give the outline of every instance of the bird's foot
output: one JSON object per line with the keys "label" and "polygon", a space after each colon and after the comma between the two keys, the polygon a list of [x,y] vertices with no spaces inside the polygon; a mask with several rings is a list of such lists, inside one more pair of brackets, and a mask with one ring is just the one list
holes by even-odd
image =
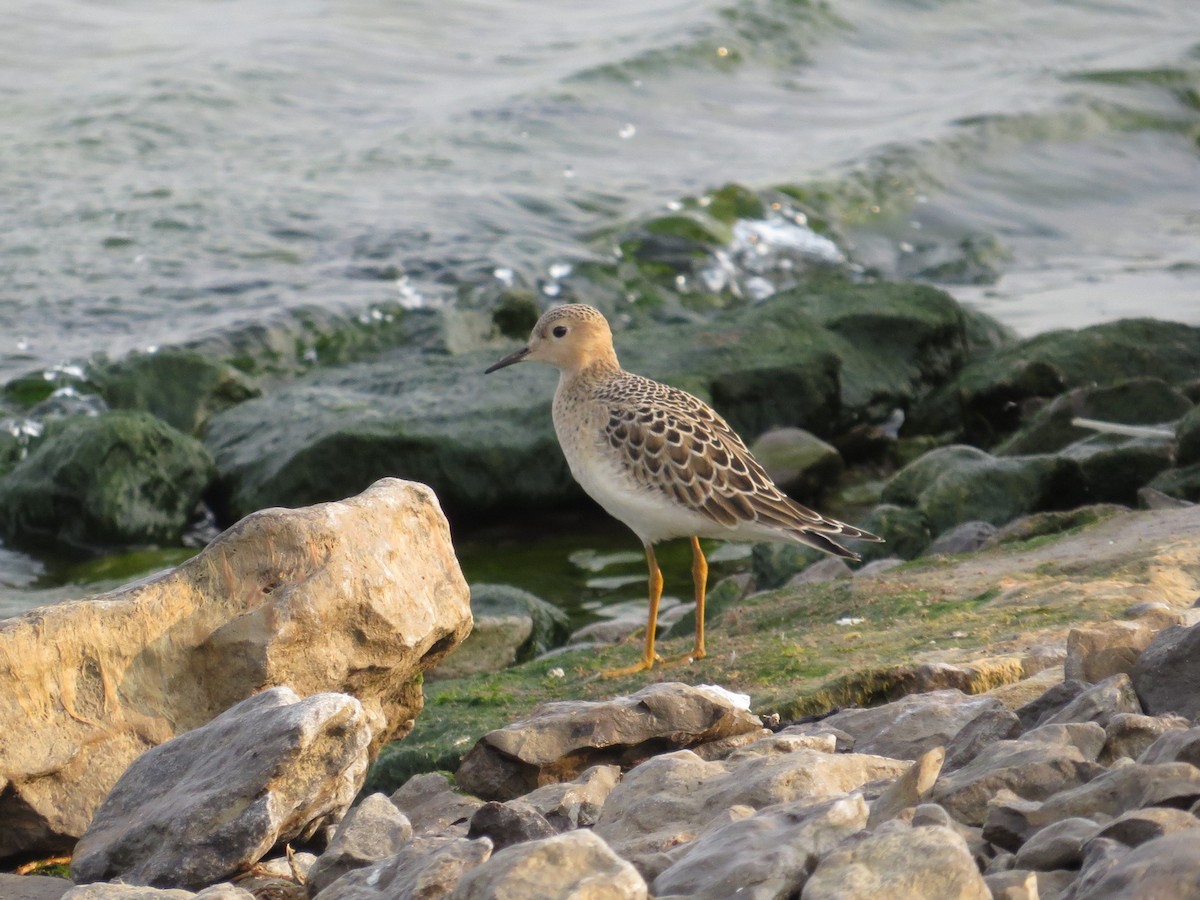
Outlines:
{"label": "bird's foot", "polygon": [[652,658],[643,658],[638,662],[629,666],[603,670],[600,673],[600,677],[606,679],[626,676],[651,669],[656,662],[663,663],[663,658],[656,653]]}

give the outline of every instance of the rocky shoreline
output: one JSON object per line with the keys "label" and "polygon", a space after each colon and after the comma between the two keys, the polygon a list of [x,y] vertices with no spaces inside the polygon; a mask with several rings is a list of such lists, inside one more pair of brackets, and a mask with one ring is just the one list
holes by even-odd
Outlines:
{"label": "rocky shoreline", "polygon": [[[608,682],[596,670],[630,660],[642,610],[573,632],[556,607],[506,584],[466,584],[449,527],[580,503],[549,428],[550,374],[521,370],[502,385],[478,374],[537,306],[514,292],[489,315],[381,312],[379,331],[318,321],[217,346],[174,348],[3,387],[7,434],[0,444],[0,536],[11,547],[90,554],[193,541],[208,547],[176,568],[84,600],[44,607],[0,623],[0,866],[70,853],[72,879],[0,875],[0,897],[445,897],[1063,897],[1183,896],[1199,876],[1200,744],[1195,693],[1200,616],[1200,327],[1134,319],[1022,340],[931,287],[877,283],[827,265],[759,303],[669,293],[723,232],[695,210],[627,236],[619,278],[657,300],[625,316],[612,297],[613,271],[574,286],[613,315],[624,364],[702,395],[756,442],[764,459],[797,496],[863,512],[854,521],[885,537],[856,569],[790,546],[758,545],[710,593],[710,658]],[[690,647],[690,609],[665,607],[660,637],[668,654]]]}
{"label": "rocky shoreline", "polygon": [[[0,875],[0,897],[167,898],[593,897],[1016,898],[1187,897],[1200,872],[1200,728],[1195,727],[1200,615],[1189,603],[1200,593],[1200,507],[1117,514],[1068,533],[1010,539],[979,551],[851,579],[870,603],[937,581],[960,608],[981,583],[1005,585],[975,609],[979,622],[1002,616],[1013,637],[975,634],[950,647],[916,653],[869,686],[876,705],[840,708],[829,694],[812,698],[826,712],[789,721],[760,712],[787,706],[723,687],[684,684],[704,666],[656,672],[661,680],[614,697],[613,685],[578,676],[595,662],[593,653],[558,656],[572,676],[547,677],[549,658],[500,672],[426,683],[479,701],[496,678],[558,684],[564,696],[590,692],[609,699],[545,701],[514,721],[463,743],[455,773],[412,774],[388,791],[361,788],[381,738],[402,714],[358,699],[365,691],[329,693],[320,685],[262,690],[118,766],[96,762],[115,745],[104,746],[53,795],[70,805],[80,802],[84,785],[108,779],[73,847],[72,879]],[[337,521],[353,549],[363,533],[345,518],[370,515],[383,500],[430,497],[401,482],[385,482],[347,504],[265,514],[273,534],[291,524],[309,543],[321,521]],[[269,604],[285,619],[317,603],[341,564],[336,554],[300,573],[281,564]],[[753,647],[729,612],[719,620],[722,646],[705,673],[739,686],[754,679],[730,656]],[[812,593],[820,583],[769,591],[747,601],[751,616]],[[152,585],[97,599],[102,616],[130,616]],[[939,599],[929,597],[923,615],[898,616],[940,636]],[[235,558],[255,543],[243,530],[212,548]],[[14,780],[5,794],[30,798],[35,778]],[[1057,605],[1059,615],[1015,625],[1011,620]],[[208,649],[176,643],[176,659],[194,659]],[[84,601],[62,615],[103,620]],[[254,627],[242,616],[223,629],[245,634]],[[419,667],[452,644],[440,638]],[[157,654],[164,672],[171,656],[159,641]],[[50,610],[7,623],[35,623]],[[201,556],[190,575],[213,564]]]}

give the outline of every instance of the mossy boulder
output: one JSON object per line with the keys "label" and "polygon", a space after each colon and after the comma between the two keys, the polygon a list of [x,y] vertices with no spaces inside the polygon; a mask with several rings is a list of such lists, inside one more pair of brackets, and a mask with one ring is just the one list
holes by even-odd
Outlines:
{"label": "mossy boulder", "polygon": [[[311,375],[268,396],[245,402],[213,417],[205,440],[220,468],[224,514],[231,519],[265,506],[312,503],[356,493],[381,476],[392,475],[430,483],[447,509],[459,517],[575,501],[580,497],[557,447],[549,412],[556,376],[548,367],[522,364],[485,378],[482,370],[513,345],[505,342],[490,350],[453,356],[410,350],[398,351],[375,362],[353,364]],[[880,420],[947,378],[963,361],[967,346],[962,309],[941,291],[914,285],[857,285],[835,279],[700,323],[662,324],[617,333],[617,351],[625,367],[686,389],[713,404],[744,436],[782,426],[796,426],[826,436],[857,422]]]}
{"label": "mossy boulder", "polygon": [[1024,427],[995,450],[999,455],[1022,455],[1054,452],[1093,434],[1093,430],[1072,426],[1071,422],[1076,416],[1107,422],[1131,425],[1154,425],[1174,422],[1194,408],[1186,396],[1161,379],[1145,377],[1123,380],[1111,385],[1078,388],[1059,396],[1047,406],[1038,411]]}
{"label": "mossy boulder", "polygon": [[1172,448],[1169,441],[1144,438],[1133,438],[1112,434],[1097,434],[1062,449],[1059,455],[1078,462],[1090,499],[1097,502],[1117,503],[1132,506],[1137,503],[1137,491],[1171,466],[1173,461]]}
{"label": "mossy boulder", "polygon": [[1105,386],[1136,377],[1154,377],[1173,385],[1192,379],[1200,368],[1200,327],[1149,319],[1126,319],[1072,331],[1051,331],[997,350],[967,364],[952,382],[932,393],[914,408],[908,424],[909,431],[929,433],[958,432],[976,444],[992,444],[1020,427],[1025,402],[1035,398],[1050,399],[1071,388],[1093,384]]}
{"label": "mossy boulder", "polygon": [[897,557],[908,560],[914,559],[922,553],[932,540],[929,527],[924,515],[918,509],[890,504],[880,504],[855,524],[884,539],[883,543],[855,542],[855,548],[866,562],[891,557]]}
{"label": "mossy boulder", "polygon": [[426,676],[434,678],[448,678],[500,670],[514,664],[524,662],[565,643],[570,634],[570,622],[564,612],[529,592],[509,585],[491,584],[473,584],[471,588],[471,608],[474,624],[472,631],[459,647]]}
{"label": "mossy boulder", "polygon": [[845,467],[841,456],[837,449],[804,429],[782,428],[769,431],[759,436],[751,446],[751,452],[767,471],[778,486],[793,496],[803,499],[817,499],[837,483]]}
{"label": "mossy boulder", "polygon": [[1200,406],[1192,410],[1179,421],[1176,428],[1177,456],[1177,465],[1185,467],[1200,462]]}
{"label": "mossy boulder", "polygon": [[177,349],[167,349],[154,353],[134,353],[120,360],[93,365],[88,377],[97,392],[111,408],[147,411],[180,431],[195,435],[200,433],[212,415],[260,394],[261,390],[255,382],[232,366],[193,351]]}
{"label": "mossy boulder", "polygon": [[60,545],[87,548],[176,543],[185,530],[202,495],[216,474],[212,458],[200,443],[147,413],[121,411],[71,420],[46,439],[0,481],[0,533],[11,545],[25,547]]}
{"label": "mossy boulder", "polygon": [[1050,456],[996,457],[976,449],[959,445],[933,451],[902,470],[884,490],[882,497],[885,502],[915,506],[924,516],[932,533],[940,533],[959,523],[976,520],[1001,525],[1019,516],[1042,510],[1070,508],[1084,501],[1087,496],[1086,487],[1078,462],[1067,458]]}
{"label": "mossy boulder", "polygon": [[1150,482],[1148,486],[1176,498],[1194,503],[1200,503],[1200,463],[1195,463],[1189,466],[1178,467],[1165,470]]}

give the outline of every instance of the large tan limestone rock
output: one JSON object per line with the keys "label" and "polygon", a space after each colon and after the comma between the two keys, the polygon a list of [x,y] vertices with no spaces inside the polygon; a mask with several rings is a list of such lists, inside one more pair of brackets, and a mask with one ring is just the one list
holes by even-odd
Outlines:
{"label": "large tan limestone rock", "polygon": [[245,698],[270,686],[288,686],[301,696],[324,692],[348,693],[360,700],[367,715],[387,723],[373,734],[372,755],[384,742],[407,735],[424,701],[418,676],[458,645],[472,627],[468,591],[452,549],[448,526],[433,492],[426,486],[385,478],[354,498],[295,510],[271,509],[252,514],[226,531],[198,556],[170,571],[95,597],[40,609],[0,622],[0,789],[0,856],[62,848],[84,833],[95,810],[131,762],[144,751],[207,722]]}

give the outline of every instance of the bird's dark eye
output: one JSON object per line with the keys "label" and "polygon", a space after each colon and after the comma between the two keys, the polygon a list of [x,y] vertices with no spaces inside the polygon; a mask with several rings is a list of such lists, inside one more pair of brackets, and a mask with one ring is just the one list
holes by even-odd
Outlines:
{"label": "bird's dark eye", "polygon": [[555,337],[560,338],[564,337],[567,333],[568,330],[566,326],[560,325],[553,328],[552,332]]}

